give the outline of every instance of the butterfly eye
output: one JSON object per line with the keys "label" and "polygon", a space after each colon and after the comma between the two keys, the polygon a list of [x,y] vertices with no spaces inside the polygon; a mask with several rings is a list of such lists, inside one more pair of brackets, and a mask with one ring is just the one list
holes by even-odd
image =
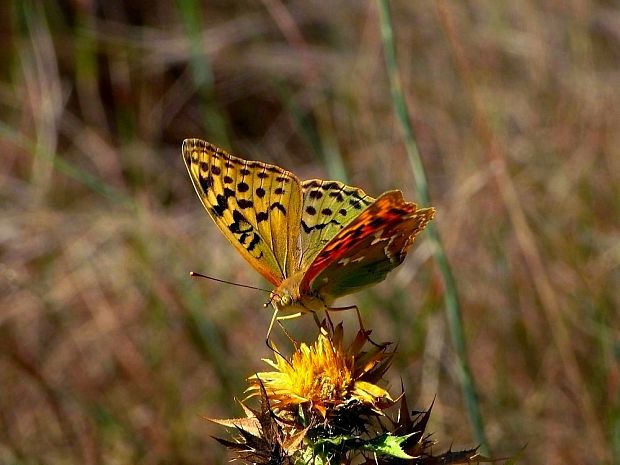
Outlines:
{"label": "butterfly eye", "polygon": [[283,306],[288,306],[292,304],[292,299],[290,295],[286,294],[282,296],[280,300],[280,304]]}

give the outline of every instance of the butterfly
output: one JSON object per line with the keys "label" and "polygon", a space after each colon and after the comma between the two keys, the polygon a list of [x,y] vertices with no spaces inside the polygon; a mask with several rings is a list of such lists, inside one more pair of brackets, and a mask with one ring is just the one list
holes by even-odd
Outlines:
{"label": "butterfly", "polygon": [[250,265],[275,287],[271,295],[274,312],[269,332],[275,319],[293,318],[305,313],[328,309],[335,299],[382,281],[390,271],[402,263],[415,238],[434,216],[435,208],[418,208],[415,203],[405,202],[400,190],[387,191],[375,199],[369,196],[362,190],[337,181],[314,179],[302,181],[292,173],[277,166],[257,161],[249,161],[232,155],[210,143],[199,139],[185,139],[182,148],[183,158],[196,191],[208,213],[224,235]]}

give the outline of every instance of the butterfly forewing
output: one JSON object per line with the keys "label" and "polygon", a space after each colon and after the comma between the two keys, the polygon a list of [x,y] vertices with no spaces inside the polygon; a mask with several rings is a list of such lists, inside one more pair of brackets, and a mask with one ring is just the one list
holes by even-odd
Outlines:
{"label": "butterfly forewing", "polygon": [[401,191],[390,191],[383,194],[356,217],[327,244],[322,249],[308,268],[300,286],[302,292],[316,292],[328,299],[355,292],[360,289],[383,280],[390,271],[402,263],[417,234],[424,229],[435,213],[433,208],[418,209],[414,203],[404,202]]}
{"label": "butterfly forewing", "polygon": [[301,252],[299,269],[307,269],[324,246],[375,200],[360,189],[346,185],[337,181],[328,181],[313,179],[302,182],[303,198],[303,207],[300,232],[301,236]]}
{"label": "butterfly forewing", "polygon": [[273,165],[240,159],[209,143],[198,139],[188,139],[183,142],[183,156],[196,191],[209,214],[229,241],[253,267],[274,285],[279,285],[283,279],[291,274],[295,263],[299,231],[301,203],[301,189],[299,180],[289,172]]}

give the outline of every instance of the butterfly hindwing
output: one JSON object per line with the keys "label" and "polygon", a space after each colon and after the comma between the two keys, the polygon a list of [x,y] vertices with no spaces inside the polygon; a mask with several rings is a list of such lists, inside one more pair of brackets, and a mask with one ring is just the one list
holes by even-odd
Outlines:
{"label": "butterfly hindwing", "polygon": [[183,144],[183,157],[195,188],[205,208],[228,240],[254,268],[273,284],[277,285],[292,272],[298,240],[302,198],[300,182],[293,174],[276,166],[256,161],[247,161],[231,155],[210,143],[197,139],[186,139]]}
{"label": "butterfly hindwing", "polygon": [[372,284],[382,281],[390,271],[402,263],[417,234],[423,230],[434,214],[434,208],[418,209],[414,203],[404,202],[401,191],[389,191],[383,194],[357,216],[328,243],[322,249],[308,268],[301,283],[300,288],[302,292],[316,292],[327,300],[354,292]]}
{"label": "butterfly hindwing", "polygon": [[349,186],[337,181],[326,181],[318,179],[312,179],[302,182],[303,198],[303,207],[300,232],[301,236],[301,262],[298,269],[306,269],[320,252],[323,247],[337,234],[375,200],[360,189]]}

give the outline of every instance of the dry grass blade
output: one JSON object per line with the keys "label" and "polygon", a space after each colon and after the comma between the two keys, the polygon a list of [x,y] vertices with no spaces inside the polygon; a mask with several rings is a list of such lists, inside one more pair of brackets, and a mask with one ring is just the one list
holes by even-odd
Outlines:
{"label": "dry grass blade", "polygon": [[489,162],[494,166],[493,172],[498,190],[503,200],[514,229],[515,235],[528,268],[532,284],[538,293],[552,338],[558,349],[566,375],[570,381],[569,385],[574,391],[575,402],[580,406],[585,422],[590,425],[586,434],[589,438],[594,452],[601,461],[609,460],[607,441],[599,426],[598,415],[593,403],[592,396],[587,387],[576,358],[567,324],[562,314],[561,306],[541,257],[536,237],[529,224],[512,178],[509,173],[504,149],[491,128],[478,92],[466,52],[463,48],[453,21],[450,8],[444,0],[436,0],[438,17],[448,40],[461,78],[469,98],[477,132],[489,158]]}

